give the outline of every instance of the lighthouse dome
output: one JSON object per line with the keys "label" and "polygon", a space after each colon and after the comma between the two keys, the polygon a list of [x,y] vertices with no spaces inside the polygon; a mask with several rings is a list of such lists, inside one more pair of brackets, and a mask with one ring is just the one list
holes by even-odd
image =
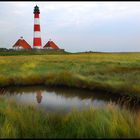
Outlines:
{"label": "lighthouse dome", "polygon": [[34,13],[40,13],[39,8],[37,5],[34,7]]}

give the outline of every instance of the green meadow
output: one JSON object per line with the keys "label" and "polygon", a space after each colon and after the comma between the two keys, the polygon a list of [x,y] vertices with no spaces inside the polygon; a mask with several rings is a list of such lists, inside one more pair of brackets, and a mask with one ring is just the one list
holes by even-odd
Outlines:
{"label": "green meadow", "polygon": [[39,85],[66,86],[70,87],[83,88],[93,90],[97,90],[110,93],[119,94],[128,94],[134,96],[140,96],[140,53],[85,53],[81,54],[70,54],[48,55],[26,55],[4,56],[0,56],[0,87],[19,85],[19,86],[24,85]]}

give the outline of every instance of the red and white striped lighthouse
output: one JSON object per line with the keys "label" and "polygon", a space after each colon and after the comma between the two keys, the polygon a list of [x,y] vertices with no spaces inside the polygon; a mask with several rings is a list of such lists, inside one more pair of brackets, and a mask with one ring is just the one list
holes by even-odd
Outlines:
{"label": "red and white striped lighthouse", "polygon": [[34,33],[33,44],[33,48],[40,49],[42,48],[42,44],[41,35],[40,25],[39,14],[40,14],[39,7],[36,5],[34,8]]}

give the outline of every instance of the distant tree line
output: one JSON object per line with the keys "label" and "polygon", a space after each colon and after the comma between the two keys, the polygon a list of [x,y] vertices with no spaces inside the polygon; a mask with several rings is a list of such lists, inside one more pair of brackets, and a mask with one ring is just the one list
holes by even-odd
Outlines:
{"label": "distant tree line", "polygon": [[29,49],[16,49],[18,50],[13,49],[1,48],[0,47],[0,52],[18,52],[16,51],[21,52],[32,52],[30,51],[39,52],[45,52],[43,51],[50,52],[65,52],[65,50],[63,49],[57,49],[59,50],[51,49],[33,49],[35,48]]}

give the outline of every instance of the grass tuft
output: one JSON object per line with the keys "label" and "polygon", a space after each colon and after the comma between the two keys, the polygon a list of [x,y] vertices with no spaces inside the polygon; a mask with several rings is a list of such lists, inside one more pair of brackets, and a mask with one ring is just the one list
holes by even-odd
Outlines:
{"label": "grass tuft", "polygon": [[83,109],[80,113],[78,110],[74,109],[70,113],[66,114],[49,114],[41,110],[37,110],[32,106],[22,106],[17,104],[13,101],[8,101],[5,99],[1,99],[1,103],[6,104],[5,108],[0,106],[0,126],[1,124],[0,133],[0,138],[139,138],[140,136],[140,120],[139,122],[140,113],[136,114],[124,109],[120,109],[120,108],[111,103],[104,108],[100,108],[96,109],[93,107],[86,110]]}

